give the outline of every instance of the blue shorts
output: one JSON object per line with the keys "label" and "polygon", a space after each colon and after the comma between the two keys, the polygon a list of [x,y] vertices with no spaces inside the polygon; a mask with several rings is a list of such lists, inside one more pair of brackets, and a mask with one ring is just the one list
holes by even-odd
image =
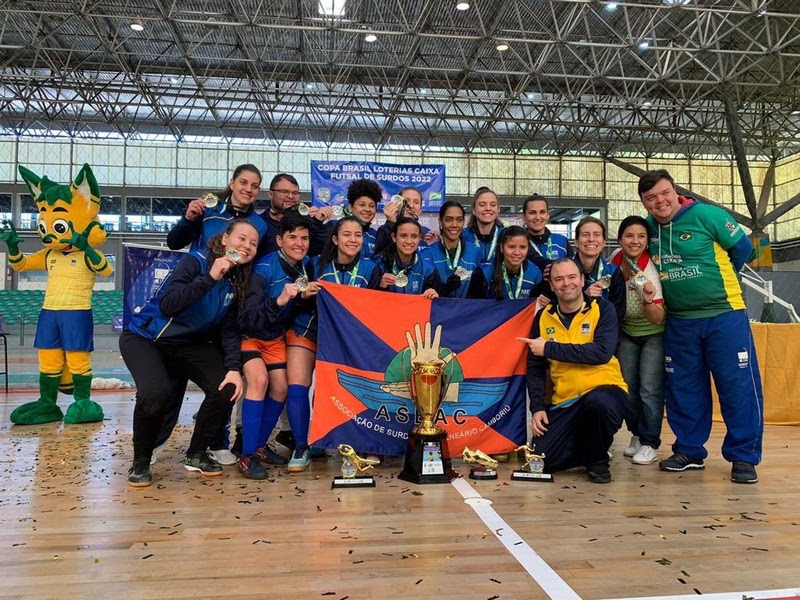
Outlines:
{"label": "blue shorts", "polygon": [[66,351],[93,351],[93,321],[92,310],[55,310],[41,309],[39,316],[34,343],[34,347],[42,349],[62,349]]}

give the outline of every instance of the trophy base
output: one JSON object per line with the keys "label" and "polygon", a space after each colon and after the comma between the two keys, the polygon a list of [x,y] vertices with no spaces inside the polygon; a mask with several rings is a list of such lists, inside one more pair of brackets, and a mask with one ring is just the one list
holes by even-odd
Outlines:
{"label": "trophy base", "polygon": [[548,473],[538,473],[519,470],[514,470],[511,476],[512,481],[542,482],[554,482],[554,478],[552,474]]}
{"label": "trophy base", "polygon": [[397,478],[418,484],[448,483],[459,475],[452,469],[451,461],[447,445],[447,435],[444,431],[438,434],[410,434],[405,459],[404,468]]}
{"label": "trophy base", "polygon": [[477,468],[471,468],[470,471],[469,478],[475,480],[496,480],[498,477],[497,471],[493,469]]}
{"label": "trophy base", "polygon": [[334,477],[331,484],[331,489],[349,488],[353,488],[376,487],[375,479],[371,476],[356,476],[354,477]]}

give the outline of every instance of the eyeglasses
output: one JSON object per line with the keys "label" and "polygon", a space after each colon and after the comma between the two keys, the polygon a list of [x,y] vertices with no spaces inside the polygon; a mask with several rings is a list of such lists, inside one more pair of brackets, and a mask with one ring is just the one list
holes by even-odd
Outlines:
{"label": "eyeglasses", "polygon": [[282,194],[283,196],[298,197],[301,195],[300,191],[291,190],[283,189],[272,189],[269,191],[271,191]]}

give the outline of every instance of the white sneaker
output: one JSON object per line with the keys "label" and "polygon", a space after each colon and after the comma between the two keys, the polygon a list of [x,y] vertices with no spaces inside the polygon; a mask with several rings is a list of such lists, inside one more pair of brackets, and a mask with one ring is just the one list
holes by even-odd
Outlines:
{"label": "white sneaker", "polygon": [[633,457],[639,451],[642,446],[639,440],[638,436],[632,436],[628,447],[624,451],[624,456],[629,457]]}
{"label": "white sneaker", "polygon": [[650,464],[658,460],[658,454],[656,450],[650,446],[646,445],[642,445],[632,458],[632,462],[636,464],[645,465]]}
{"label": "white sneaker", "polygon": [[230,450],[226,449],[219,450],[208,450],[207,453],[209,456],[221,465],[231,465],[236,464],[238,459]]}
{"label": "white sneaker", "polygon": [[166,445],[166,441],[165,443],[155,448],[154,449],[151,456],[150,464],[151,466],[155,464],[156,464],[158,457],[159,453],[165,449]]}

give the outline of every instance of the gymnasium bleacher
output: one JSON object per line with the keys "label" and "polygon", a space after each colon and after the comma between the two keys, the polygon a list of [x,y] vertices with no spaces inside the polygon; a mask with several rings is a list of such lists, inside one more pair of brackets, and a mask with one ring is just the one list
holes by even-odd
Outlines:
{"label": "gymnasium bleacher", "polygon": [[[44,298],[44,290],[0,290],[0,315],[4,324],[9,325],[19,325],[23,326],[36,323]],[[95,325],[112,325],[113,317],[122,314],[123,306],[123,290],[94,290],[92,303]]]}

